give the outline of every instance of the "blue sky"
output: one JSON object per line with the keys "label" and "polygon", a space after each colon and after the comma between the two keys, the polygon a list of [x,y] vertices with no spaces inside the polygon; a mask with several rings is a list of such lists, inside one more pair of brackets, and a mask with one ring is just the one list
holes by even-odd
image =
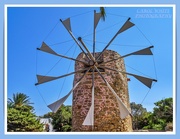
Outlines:
{"label": "blue sky", "polygon": [[[31,99],[34,104],[35,111],[37,115],[42,115],[50,111],[47,107],[47,105],[55,101],[60,97],[64,96],[71,90],[73,81],[73,76],[40,85],[36,88],[34,85],[36,82],[36,74],[59,76],[66,73],[74,71],[74,62],[50,55],[36,50],[37,47],[40,47],[42,42],[44,41],[60,54],[66,54],[66,55],[74,58],[81,52],[77,45],[76,45],[59,20],[71,17],[71,23],[73,32],[76,37],[81,36],[86,44],[88,45],[90,50],[92,50],[92,35],[93,11],[95,10],[99,11],[99,8],[90,7],[82,8],[24,8],[17,7],[15,8],[8,8],[8,45],[7,49],[8,53],[7,61],[8,67],[8,72],[7,83],[8,81],[7,97],[11,98],[13,93],[20,92],[27,94]],[[132,21],[136,26],[119,35],[108,49],[111,49],[116,51],[122,55],[153,45],[156,47],[152,49],[154,56],[132,56],[125,59],[126,68],[127,72],[133,73],[141,75],[145,74],[149,77],[157,79],[158,81],[152,88],[149,93],[149,89],[132,77],[129,83],[129,93],[131,102],[141,103],[148,92],[147,98],[143,102],[144,107],[151,111],[154,106],[154,102],[161,100],[161,99],[173,96],[173,68],[172,70],[173,64],[172,17],[172,9],[167,7],[163,8],[152,7],[146,8],[141,7],[133,8],[114,8],[106,7],[107,16],[105,22],[100,21],[97,28],[96,51],[101,51],[126,20],[130,16]],[[145,14],[151,15],[155,14],[160,17],[155,18],[145,17],[141,17]],[[71,104],[71,96],[65,103],[67,105]]]}

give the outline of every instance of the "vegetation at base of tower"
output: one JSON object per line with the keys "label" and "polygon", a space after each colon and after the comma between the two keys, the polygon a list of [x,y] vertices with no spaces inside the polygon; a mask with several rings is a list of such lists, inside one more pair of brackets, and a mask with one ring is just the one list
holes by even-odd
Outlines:
{"label": "vegetation at base of tower", "polygon": [[17,94],[13,94],[13,99],[8,98],[7,109],[7,131],[10,132],[39,132],[43,131],[43,126],[39,121],[36,116],[33,112],[34,110],[33,106],[30,105],[34,103],[32,103],[30,102],[30,98],[26,94],[20,93],[15,93]]}
{"label": "vegetation at base of tower", "polygon": [[133,116],[132,125],[133,129],[141,129],[146,125],[146,121],[143,121],[144,116],[148,113],[145,107],[144,109],[143,106],[140,104],[136,104],[135,102],[131,102],[133,103],[130,103],[131,109],[131,113]]}
{"label": "vegetation at base of tower", "polygon": [[163,130],[168,130],[172,131],[173,129],[173,99],[171,98],[166,98],[164,99],[163,99],[154,103],[155,105],[154,109],[153,107],[153,112],[147,112],[147,111],[141,104],[137,104],[133,102],[131,104],[132,113],[133,117],[133,128],[134,130],[141,129],[146,129]]}
{"label": "vegetation at base of tower", "polygon": [[55,131],[58,132],[63,132],[61,131],[67,132],[71,131],[72,125],[72,108],[73,107],[69,106],[62,105],[56,113],[54,113],[50,112],[44,115],[43,117],[46,118],[52,118],[53,120],[52,119],[52,124],[54,128]]}
{"label": "vegetation at base of tower", "polygon": [[[152,112],[148,112],[141,104],[137,104],[134,102],[131,103],[131,110],[133,117],[133,130],[137,130],[142,129],[147,130],[151,129],[156,130],[160,130],[172,131],[173,129],[173,99],[171,98],[166,98],[161,100],[154,103],[155,105]],[[31,102],[29,97],[25,94],[21,93],[16,93],[15,95],[14,93],[12,99],[8,99],[7,108],[7,131],[10,132],[42,132],[43,130],[43,124],[41,124],[37,117],[34,113],[34,109]],[[47,118],[52,118],[52,124],[56,132],[67,132],[71,131],[72,125],[72,108],[73,107],[69,106],[62,105],[56,113],[49,112],[42,117]]]}

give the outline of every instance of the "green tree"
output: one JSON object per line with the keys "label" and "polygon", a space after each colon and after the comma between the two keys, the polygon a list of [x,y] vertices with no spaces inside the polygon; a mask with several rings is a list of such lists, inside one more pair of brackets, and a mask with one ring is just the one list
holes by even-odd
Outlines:
{"label": "green tree", "polygon": [[164,130],[166,126],[168,123],[172,123],[173,121],[173,99],[171,98],[166,98],[164,99],[163,99],[154,103],[155,105],[154,109],[153,110],[153,121],[154,123],[152,128],[158,130]]}
{"label": "green tree", "polygon": [[173,99],[171,98],[165,98],[167,99],[163,99],[155,103],[154,102],[155,106],[153,110],[155,115],[154,116],[158,118],[163,119],[167,122],[172,122],[173,120]]}
{"label": "green tree", "polygon": [[[170,130],[172,130],[173,126],[172,128],[173,117],[173,99],[171,98],[167,98],[163,99],[154,103],[155,105],[154,109],[153,107],[153,112],[148,114],[149,115],[144,116],[144,120],[145,118],[147,122],[146,125],[142,128],[144,129],[148,129],[161,130],[165,130],[165,128],[171,128]],[[168,126],[170,127],[167,127]]]}
{"label": "green tree", "polygon": [[53,117],[53,119],[52,123],[54,127],[55,130],[56,128],[56,131],[71,131],[72,123],[72,116],[71,112],[72,112],[71,106],[66,106],[62,105],[61,107],[56,113]]}
{"label": "green tree", "polygon": [[29,96],[25,95],[27,94],[21,93],[15,93],[17,94],[13,94],[13,98],[12,99],[8,98],[8,107],[13,107],[14,108],[20,106],[26,106],[30,108],[32,108],[32,106],[30,105],[34,104],[30,102],[30,100]]}
{"label": "green tree", "polygon": [[133,129],[142,129],[145,125],[147,123],[144,123],[144,119],[143,118],[147,112],[146,108],[145,108],[140,104],[136,104],[135,102],[131,102],[133,103],[130,103],[131,109],[131,113],[133,117],[132,121],[133,127]]}
{"label": "green tree", "polygon": [[58,132],[62,132],[62,131],[66,132],[71,131],[72,125],[72,107],[70,106],[66,106],[62,105],[56,113],[51,113],[53,112],[48,113],[43,116],[45,118],[52,118],[53,120],[52,119],[53,128]]}
{"label": "green tree", "polygon": [[38,132],[43,131],[43,125],[41,124],[40,123],[36,116],[33,112],[33,108],[31,105],[30,99],[29,96],[26,95],[22,93],[16,93],[18,94],[13,94],[13,99],[8,99],[7,119],[7,131],[12,132]]}
{"label": "green tree", "polygon": [[145,114],[143,118],[144,125],[143,129],[153,129],[154,123],[154,117],[152,112],[149,112],[145,113]]}
{"label": "green tree", "polygon": [[15,108],[8,108],[7,113],[8,111],[7,118],[7,131],[12,132],[39,132],[43,131],[43,126],[36,117],[33,113],[32,113],[30,108],[26,106],[18,106]]}

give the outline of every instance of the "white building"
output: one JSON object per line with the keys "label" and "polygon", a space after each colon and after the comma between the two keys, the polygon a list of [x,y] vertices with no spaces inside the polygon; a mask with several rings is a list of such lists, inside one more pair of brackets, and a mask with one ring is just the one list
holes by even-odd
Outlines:
{"label": "white building", "polygon": [[41,122],[44,126],[44,131],[51,132],[55,132],[53,130],[52,119],[50,118],[40,118],[40,124]]}

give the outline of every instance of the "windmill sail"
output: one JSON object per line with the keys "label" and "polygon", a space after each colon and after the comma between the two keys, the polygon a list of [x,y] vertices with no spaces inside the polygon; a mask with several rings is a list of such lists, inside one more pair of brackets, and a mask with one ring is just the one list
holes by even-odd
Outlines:
{"label": "windmill sail", "polygon": [[60,19],[60,20],[69,33],[70,35],[79,47],[81,50],[86,56],[89,60],[90,60],[90,59],[86,53],[78,42],[76,38],[74,36],[72,32],[70,22],[70,18],[69,18],[65,20],[64,21]]}
{"label": "windmill sail", "polygon": [[58,77],[46,76],[41,75],[37,75],[37,77],[38,83],[36,85],[40,84],[54,80],[58,79]]}
{"label": "windmill sail", "polygon": [[118,34],[119,34],[130,28],[135,25],[135,24],[129,21],[131,19],[129,18],[121,28],[118,32]]}
{"label": "windmill sail", "polygon": [[57,112],[57,111],[60,107],[62,105],[72,92],[72,89],[67,95],[55,102],[47,106],[55,113]]}
{"label": "windmill sail", "polygon": [[130,53],[125,55],[118,58],[107,61],[104,62],[99,65],[107,63],[118,60],[119,59],[120,59],[133,55],[153,55],[152,50],[151,52],[151,48],[155,47],[153,46],[151,46],[146,48]]}
{"label": "windmill sail", "polygon": [[[131,116],[131,114],[125,105],[113,89],[105,79],[102,75],[97,68],[98,67],[95,67],[98,72],[105,82],[108,87],[116,98],[117,100],[120,112],[120,118],[123,119],[130,114]],[[94,105],[92,102],[92,104],[85,119],[83,123],[83,125],[94,125]],[[92,89],[92,93],[95,93],[93,92],[94,90],[93,91]],[[93,87],[91,88],[93,89]]]}
{"label": "windmill sail", "polygon": [[149,78],[148,78],[141,76],[133,74],[131,75],[133,76],[142,83],[148,87],[151,88],[152,84],[153,81],[157,81],[157,80]]}
{"label": "windmill sail", "polygon": [[97,32],[95,31],[99,21],[101,17],[101,13],[96,13],[96,11],[94,11],[94,23],[93,36],[93,55],[95,58],[95,42],[96,34],[95,33]]}
{"label": "windmill sail", "polygon": [[74,86],[72,89],[67,95],[53,103],[47,106],[54,112],[56,112],[65,101],[74,90],[80,83],[84,77],[90,69],[89,67],[88,69],[84,74]]}
{"label": "windmill sail", "polygon": [[131,114],[125,105],[119,97],[114,90],[106,80],[100,72],[96,66],[95,65],[95,69],[99,72],[98,73],[104,81],[113,94],[116,98],[119,106],[120,111],[120,115],[121,119],[123,119],[128,115],[130,114],[131,116]]}
{"label": "windmill sail", "polygon": [[153,81],[157,82],[157,80],[155,79],[153,79],[145,77],[130,73],[121,71],[114,69],[106,67],[100,66],[99,67],[114,71],[122,73],[133,76],[134,77],[138,80],[149,88],[151,88],[152,84]]}
{"label": "windmill sail", "polygon": [[131,53],[125,55],[120,57],[120,58],[124,58],[131,55],[153,55],[152,50],[151,52],[151,48],[155,47],[153,46],[152,46],[145,48]]}
{"label": "windmill sail", "polygon": [[[86,79],[83,80],[88,80],[88,85],[89,83],[89,76],[92,72],[92,90],[91,105],[83,122],[82,125],[91,125],[93,131],[94,119],[94,114],[97,119],[96,124],[100,124],[98,122],[102,120],[107,120],[106,118],[109,120],[109,117],[99,117],[96,115],[98,114],[93,111],[95,110],[94,106],[96,103],[94,105],[95,82],[94,84],[95,77],[94,73],[96,70],[101,77],[105,83],[106,87],[108,87],[108,93],[110,92],[112,97],[113,97],[112,101],[116,101],[115,102],[118,107],[117,112],[118,110],[119,114],[115,116],[115,118],[122,119],[128,118],[126,122],[129,122],[128,115],[132,115],[129,109],[129,99],[121,99],[121,98],[115,91],[113,87],[109,84],[101,73],[103,71],[99,70],[102,68],[106,75],[106,73],[104,69],[113,70],[111,71],[119,72],[124,75],[125,74],[132,76],[148,87],[151,88],[153,81],[157,81],[157,80],[133,74],[118,70],[124,68],[123,62],[122,66],[116,67],[118,69],[112,69],[110,68],[115,66],[110,64],[112,63],[109,63],[108,67],[102,66],[101,68],[101,64],[106,65],[105,63],[111,62],[131,55],[152,55],[152,51],[149,49],[154,47],[153,46],[140,50],[133,52],[130,53],[120,57],[118,56],[112,60],[110,56],[107,56],[104,55],[105,59],[109,59],[109,61],[103,61],[103,60],[99,62],[99,60],[105,51],[112,43],[116,38],[118,35],[124,32],[134,26],[135,24],[130,21],[130,18],[127,19],[121,27],[120,25],[118,29],[116,32],[106,45],[102,51],[98,53],[95,53],[96,31],[97,26],[101,17],[101,13],[96,13],[96,11],[94,11],[93,32],[93,46],[92,44],[93,49],[92,53],[90,52],[88,48],[83,41],[81,37],[78,38],[78,39],[74,36],[72,31],[70,18],[63,20],[59,19],[64,27],[81,50],[83,52],[83,59],[81,56],[76,59],[56,53],[56,51],[55,51],[44,42],[42,43],[41,47],[37,49],[42,51],[53,55],[83,63],[83,67],[82,64],[76,63],[75,71],[70,73],[59,76],[53,77],[54,76],[49,76],[37,75],[37,77],[38,83],[34,84],[37,85],[42,84],[48,82],[68,76],[73,74],[80,73],[84,75],[79,78],[80,74],[76,75],[74,80],[74,84],[75,84],[68,94],[67,94],[61,98],[54,102],[48,105],[48,109],[49,107],[53,112],[57,112],[58,110],[61,106],[73,92],[74,91],[78,91],[79,92],[78,86],[81,82],[85,75],[89,72],[89,74]],[[76,110],[76,104],[80,105],[79,104],[78,100],[81,94],[79,95],[75,95],[74,98],[78,102],[74,103],[74,107]],[[108,95],[102,90],[100,90],[101,95]],[[75,120],[77,120],[75,123],[82,120],[82,117],[78,119],[79,115]],[[124,88],[129,87],[121,83],[122,86],[119,86]],[[74,111],[74,115],[79,114],[79,111]],[[80,85],[80,87],[80,92],[82,89]],[[125,94],[129,93],[125,91]],[[107,75],[107,77],[112,77]],[[85,54],[86,58],[84,58]],[[83,94],[81,95],[85,95],[87,94]],[[89,98],[87,98],[88,100],[89,102]],[[84,116],[84,114],[80,115]],[[113,121],[114,123],[117,121]],[[109,110],[108,108],[107,113]],[[116,123],[120,124],[119,122]],[[86,84],[86,82],[83,83]],[[76,99],[77,96],[78,99]],[[112,80],[114,79],[109,79]],[[99,99],[98,97],[97,100]]]}
{"label": "windmill sail", "polygon": [[97,61],[99,59],[104,52],[109,46],[118,35],[128,29],[135,25],[135,24],[129,21],[130,19],[129,17],[126,22],[124,24],[114,36],[110,41],[105,47],[102,51],[97,58]]}
{"label": "windmill sail", "polygon": [[131,116],[131,114],[125,105],[119,97],[114,90],[109,84],[106,80],[106,83],[109,88],[113,94],[116,98],[119,106],[120,112],[120,118],[122,119],[126,118],[127,115],[128,117],[129,113]]}
{"label": "windmill sail", "polygon": [[153,55],[153,54],[150,48],[153,48],[153,46],[151,46],[149,47],[144,49],[131,53],[131,55]]}
{"label": "windmill sail", "polygon": [[69,17],[68,19],[67,19],[63,21],[62,22],[66,29],[72,32],[71,28],[70,19]]}
{"label": "windmill sail", "polygon": [[44,42],[43,42],[41,46],[42,47],[38,49],[40,50],[54,55],[59,55],[54,51]]}
{"label": "windmill sail", "polygon": [[93,115],[94,111],[94,107],[93,109],[94,106],[91,105],[91,106],[85,119],[82,125],[94,125],[92,117],[94,117],[94,113]]}
{"label": "windmill sail", "polygon": [[70,95],[76,87],[77,87],[81,80],[73,87],[73,88],[67,95],[53,103],[47,106],[52,110],[52,111],[56,113],[57,111],[60,107],[66,100]]}
{"label": "windmill sail", "polygon": [[94,30],[96,28],[99,21],[101,17],[101,13],[94,13]]}
{"label": "windmill sail", "polygon": [[87,68],[81,69],[75,72],[70,72],[72,73],[65,74],[61,76],[55,77],[49,76],[37,75],[38,83],[34,84],[37,85],[51,81],[65,77],[73,74],[85,71],[87,72],[89,70],[88,66]]}
{"label": "windmill sail", "polygon": [[94,125],[94,71],[93,69],[92,76],[92,99],[91,103],[92,103],[87,115],[82,125]]}
{"label": "windmill sail", "polygon": [[86,65],[88,65],[86,62],[79,60],[66,56],[59,54],[54,51],[44,42],[43,41],[41,48],[39,48],[37,49],[47,53],[53,54],[53,55],[61,57],[67,59],[75,61],[80,62]]}

